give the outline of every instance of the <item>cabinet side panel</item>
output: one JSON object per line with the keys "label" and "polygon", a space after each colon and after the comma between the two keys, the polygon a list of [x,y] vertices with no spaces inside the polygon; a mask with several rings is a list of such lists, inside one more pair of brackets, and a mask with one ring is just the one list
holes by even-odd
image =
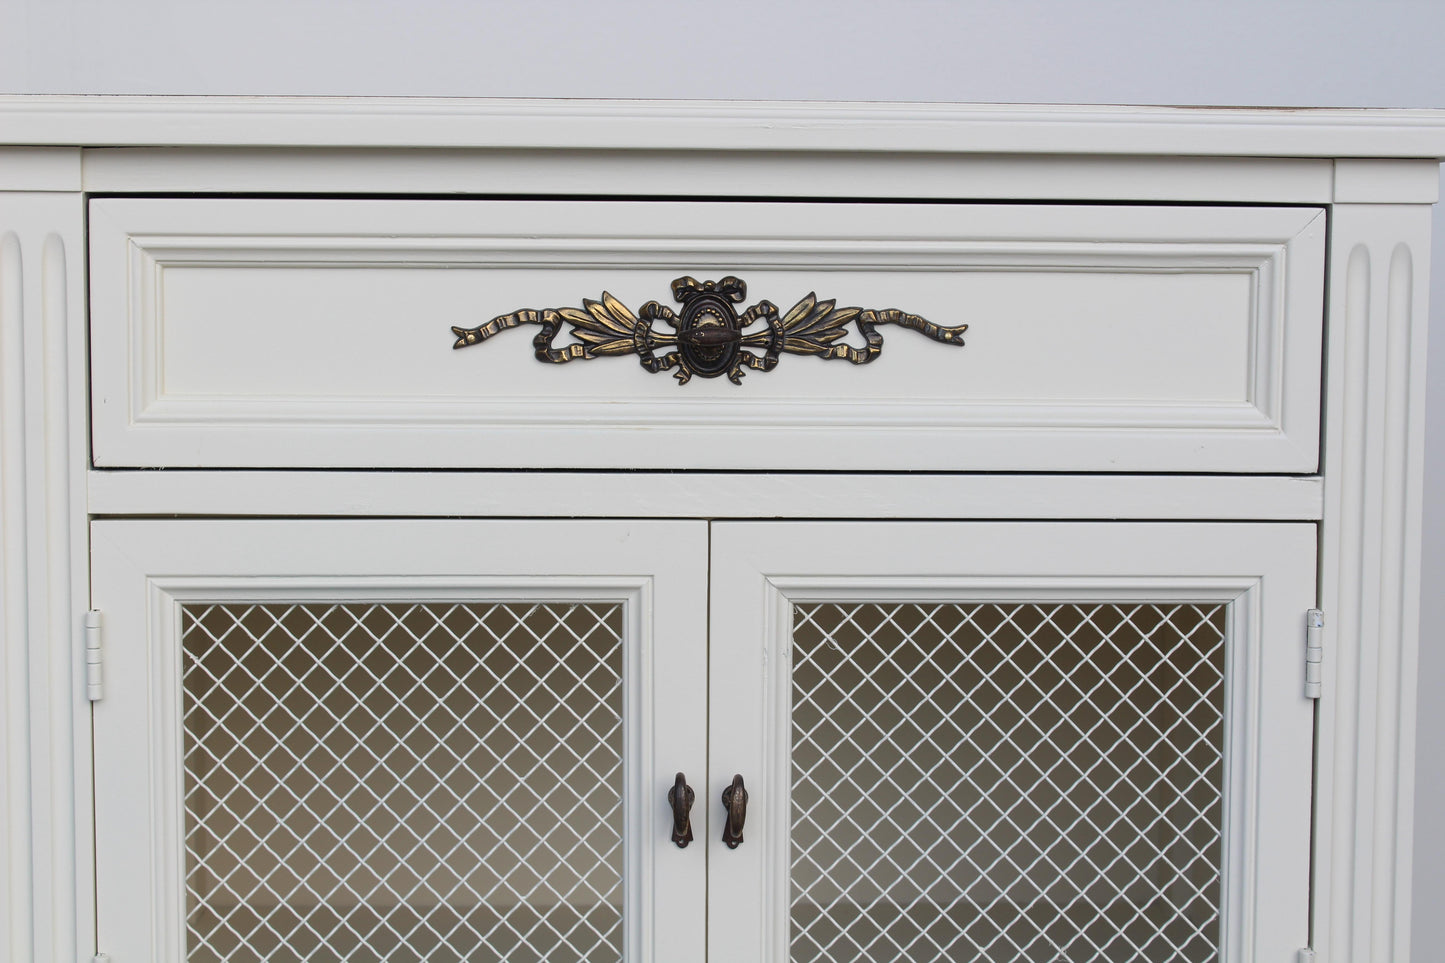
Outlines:
{"label": "cabinet side panel", "polygon": [[4,712],[0,725],[4,738],[4,794],[0,801],[4,815],[4,876],[0,880],[5,939],[5,960],[23,963],[32,957],[32,914],[28,662],[26,622],[28,587],[25,512],[23,309],[22,257],[18,237],[11,231],[0,233],[0,393],[0,503],[0,535],[3,539],[3,576],[0,582],[0,610],[3,614]]}
{"label": "cabinet side panel", "polygon": [[[89,820],[76,801],[88,795],[88,706],[73,675],[86,570],[84,526],[75,522],[83,507],[85,441],[82,239],[82,203],[77,193],[0,193],[0,536],[3,540],[0,649],[4,651],[4,776],[5,874],[2,882],[6,951],[15,959],[73,959],[91,929],[89,901],[77,897],[89,889]],[[76,153],[57,151],[34,156],[31,173],[39,177],[49,170],[41,160],[54,162],[55,183],[64,183],[77,166]]]}
{"label": "cabinet side panel", "polygon": [[1327,373],[1325,460],[1326,491],[1321,562],[1321,598],[1326,613],[1325,690],[1320,710],[1313,935],[1316,949],[1329,960],[1408,959],[1418,621],[1420,535],[1430,209],[1423,205],[1337,205],[1334,211]]}

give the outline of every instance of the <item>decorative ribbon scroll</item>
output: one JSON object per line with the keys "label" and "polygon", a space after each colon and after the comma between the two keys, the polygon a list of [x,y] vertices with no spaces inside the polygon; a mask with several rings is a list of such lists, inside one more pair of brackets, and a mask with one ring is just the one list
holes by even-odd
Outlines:
{"label": "decorative ribbon scroll", "polygon": [[[477,344],[503,331],[525,324],[540,325],[541,331],[532,339],[537,360],[557,364],[608,356],[635,354],[648,372],[671,371],[681,384],[696,376],[710,378],[725,375],[737,385],[747,370],[772,371],[783,353],[814,355],[827,360],[843,359],[854,364],[868,364],[882,352],[883,338],[875,327],[888,323],[915,330],[940,343],[962,346],[967,324],[946,328],[898,309],[837,308],[834,300],[819,301],[811,292],[783,315],[766,299],[738,313],[734,306],[746,298],[746,283],[730,275],[717,281],[680,277],[670,284],[674,299],[682,305],[680,312],[651,300],[635,314],[605,291],[599,301],[584,299],[583,308],[525,309],[499,316],[476,328],[453,327],[455,349]],[[862,349],[840,342],[852,323],[866,342]],[[555,348],[553,343],[565,322],[576,341]],[[654,330],[653,322],[664,321],[670,330]]]}

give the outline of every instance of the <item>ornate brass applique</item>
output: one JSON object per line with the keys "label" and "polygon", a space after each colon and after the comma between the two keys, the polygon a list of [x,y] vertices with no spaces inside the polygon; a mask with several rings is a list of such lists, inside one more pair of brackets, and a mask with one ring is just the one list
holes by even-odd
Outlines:
{"label": "ornate brass applique", "polygon": [[[714,282],[682,277],[671,282],[673,297],[682,305],[680,314],[655,301],[647,302],[636,315],[605,291],[599,301],[584,299],[583,308],[525,309],[502,315],[476,328],[453,327],[455,349],[477,344],[505,330],[529,323],[542,326],[533,341],[536,359],[553,364],[635,353],[648,372],[671,370],[681,384],[695,376],[709,378],[725,375],[736,385],[748,369],[772,371],[782,353],[802,354],[866,365],[882,351],[883,338],[875,326],[888,323],[915,330],[940,343],[962,346],[967,324],[946,328],[897,309],[836,308],[834,300],[820,301],[811,292],[782,316],[771,302],[762,300],[739,315],[734,306],[746,298],[746,284],[732,275]],[[847,332],[850,321],[867,342],[863,348],[837,343]],[[553,343],[564,321],[577,341],[554,348]],[[672,331],[655,331],[653,321],[665,321]]]}

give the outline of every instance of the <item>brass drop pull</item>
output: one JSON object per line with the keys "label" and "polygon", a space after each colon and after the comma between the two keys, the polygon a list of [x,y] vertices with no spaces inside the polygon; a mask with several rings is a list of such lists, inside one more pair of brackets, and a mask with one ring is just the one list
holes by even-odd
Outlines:
{"label": "brass drop pull", "polygon": [[727,814],[722,839],[725,845],[732,849],[743,843],[743,828],[745,820],[748,794],[744,786],[743,776],[735,774],[732,784],[722,791],[721,798]]}
{"label": "brass drop pull", "polygon": [[684,848],[694,839],[690,822],[690,811],[695,799],[695,792],[686,782],[684,773],[678,772],[675,779],[675,785],[667,792],[667,800],[673,811],[673,826],[671,841],[680,848]]}

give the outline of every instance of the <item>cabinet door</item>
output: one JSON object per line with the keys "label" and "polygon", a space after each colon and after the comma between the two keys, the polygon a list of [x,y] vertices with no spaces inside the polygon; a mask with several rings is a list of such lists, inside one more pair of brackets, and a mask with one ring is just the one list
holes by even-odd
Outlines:
{"label": "cabinet door", "polygon": [[1307,524],[911,523],[797,524],[717,524],[712,540],[710,807],[722,814],[716,790],[741,773],[749,795],[742,844],[731,849],[709,836],[710,960],[809,963],[853,961],[1292,961],[1307,937],[1313,705],[1303,694],[1304,617],[1314,603],[1315,529]]}
{"label": "cabinet door", "polygon": [[[104,618],[106,694],[94,709],[99,946],[118,961],[315,960],[701,961],[704,953],[704,846],[674,847],[666,792],[681,769],[701,785],[705,757],[706,529],[692,522],[273,521],[101,521],[94,525],[94,603]],[[705,806],[692,817],[699,840],[707,833]]]}

